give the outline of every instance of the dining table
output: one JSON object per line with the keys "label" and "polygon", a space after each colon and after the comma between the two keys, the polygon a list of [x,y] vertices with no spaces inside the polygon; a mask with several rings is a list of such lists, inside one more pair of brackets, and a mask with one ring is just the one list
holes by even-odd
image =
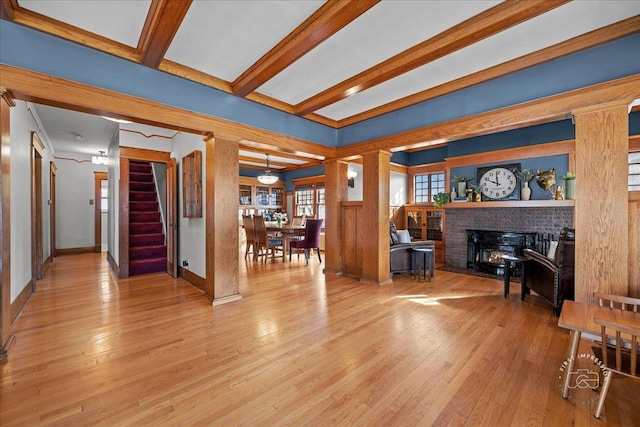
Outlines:
{"label": "dining table", "polygon": [[295,239],[305,236],[305,226],[294,226],[290,224],[284,224],[280,226],[276,224],[270,224],[267,221],[266,228],[267,233],[274,233],[278,234],[282,237],[283,241],[283,261],[286,261],[286,254],[289,250],[290,242]]}
{"label": "dining table", "polygon": [[[594,304],[565,300],[558,321],[558,326],[562,328],[570,330],[570,348],[567,360],[568,365],[566,372],[573,372],[574,365],[579,344],[582,334],[588,335],[588,337],[595,340],[601,338],[601,327],[593,321],[595,318],[630,326],[640,328],[640,313],[624,310],[614,308],[604,307]],[[567,399],[568,395],[571,375],[566,375],[562,390],[562,397]]]}

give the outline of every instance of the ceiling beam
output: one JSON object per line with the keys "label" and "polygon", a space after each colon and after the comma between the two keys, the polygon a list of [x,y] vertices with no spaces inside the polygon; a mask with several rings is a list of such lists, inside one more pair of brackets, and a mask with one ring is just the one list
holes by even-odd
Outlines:
{"label": "ceiling beam", "polygon": [[[266,168],[266,156],[263,158],[259,158],[247,156],[239,155],[239,161],[249,162],[254,163],[258,163],[260,168]],[[270,159],[269,161],[270,167],[280,168],[284,168],[292,166],[292,164],[283,162],[274,161]],[[272,154],[271,152],[267,154],[273,155],[277,155],[277,153]]]}
{"label": "ceiling beam", "polygon": [[597,46],[626,36],[640,32],[640,14],[627,19],[573,38],[523,56],[459,78],[391,102],[338,121],[336,126],[340,128],[393,111],[438,97],[528,68]]}
{"label": "ceiling beam", "polygon": [[354,94],[365,90],[443,57],[546,12],[568,2],[570,0],[544,0],[526,1],[508,0],[466,20],[427,40],[404,51],[375,66],[368,69],[310,98],[301,102],[294,107],[295,114],[302,116],[342,100]]}
{"label": "ceiling beam", "polygon": [[140,54],[142,64],[152,68],[157,68],[169,47],[193,0],[152,0],[142,32],[137,47]]}
{"label": "ceiling beam", "polygon": [[[241,151],[252,152],[263,156],[266,154],[275,155],[275,156],[289,159],[306,162],[311,161],[312,157],[306,156],[297,155],[288,153],[266,150],[257,148],[244,139],[239,142],[239,147]],[[321,160],[317,156],[312,158]]]}
{"label": "ceiling beam", "polygon": [[16,0],[0,0],[0,18],[9,21],[13,21],[14,17],[14,11],[17,7]]}
{"label": "ceiling beam", "polygon": [[232,83],[233,94],[243,97],[249,94],[334,34],[379,2],[381,0],[363,0],[351,1],[329,0],[285,38],[249,68]]}
{"label": "ceiling beam", "polygon": [[20,7],[14,9],[14,22],[67,40],[135,62],[139,62],[139,55],[137,50],[132,47],[68,24]]}

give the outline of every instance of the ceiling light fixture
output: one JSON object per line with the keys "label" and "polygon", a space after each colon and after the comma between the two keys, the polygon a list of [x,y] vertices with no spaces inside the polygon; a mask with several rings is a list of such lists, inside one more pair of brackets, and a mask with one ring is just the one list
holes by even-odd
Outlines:
{"label": "ceiling light fixture", "polygon": [[123,124],[133,123],[133,122],[126,120],[122,119],[118,119],[105,116],[100,116],[103,118],[110,121]]}
{"label": "ceiling light fixture", "polygon": [[108,165],[108,157],[105,156],[105,151],[99,151],[100,155],[98,156],[92,156],[91,161],[93,164],[104,165]]}
{"label": "ceiling light fixture", "polygon": [[278,177],[274,175],[272,175],[269,166],[269,154],[266,154],[266,169],[264,174],[259,176],[257,178],[260,183],[264,184],[269,185],[273,184],[278,181]]}

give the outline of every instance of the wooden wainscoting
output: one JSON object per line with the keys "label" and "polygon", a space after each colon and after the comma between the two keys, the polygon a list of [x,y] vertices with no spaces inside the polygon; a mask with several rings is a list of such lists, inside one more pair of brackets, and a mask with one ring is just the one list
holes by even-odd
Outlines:
{"label": "wooden wainscoting", "polygon": [[364,233],[362,219],[363,215],[362,208],[363,210],[362,201],[354,202],[350,202],[346,201],[341,203],[341,229],[343,236],[343,257],[344,273],[360,277],[362,276],[362,266],[363,254],[362,241]]}
{"label": "wooden wainscoting", "polygon": [[640,211],[640,192],[636,191],[634,192],[629,192],[629,273],[629,296],[640,298]]}

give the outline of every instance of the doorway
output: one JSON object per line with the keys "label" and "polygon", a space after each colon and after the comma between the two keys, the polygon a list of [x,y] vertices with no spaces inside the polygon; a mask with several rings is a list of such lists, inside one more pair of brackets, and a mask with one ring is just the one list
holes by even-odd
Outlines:
{"label": "doorway", "polygon": [[108,236],[106,231],[107,223],[107,214],[109,210],[108,201],[108,174],[105,172],[94,172],[94,178],[95,182],[94,189],[94,207],[95,227],[94,232],[95,236],[94,243],[94,252],[98,253],[108,251],[108,246],[107,242]]}

